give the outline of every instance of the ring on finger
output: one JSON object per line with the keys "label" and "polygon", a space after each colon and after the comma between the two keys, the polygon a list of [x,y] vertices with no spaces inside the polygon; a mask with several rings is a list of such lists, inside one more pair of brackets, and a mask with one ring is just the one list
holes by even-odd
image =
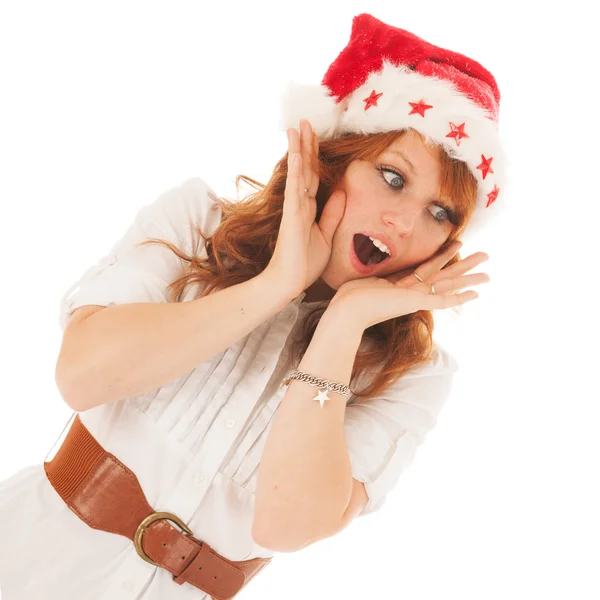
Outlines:
{"label": "ring on finger", "polygon": [[[436,293],[436,291],[433,282],[431,284],[431,294],[435,295]],[[424,280],[415,272],[413,272],[413,276],[414,274],[420,282],[424,283]]]}

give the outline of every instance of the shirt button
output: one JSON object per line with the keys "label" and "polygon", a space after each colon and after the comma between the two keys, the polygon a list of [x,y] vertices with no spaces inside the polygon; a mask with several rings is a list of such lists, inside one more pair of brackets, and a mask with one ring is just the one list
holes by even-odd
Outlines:
{"label": "shirt button", "polygon": [[226,423],[226,427],[230,428],[234,426],[235,425],[235,421],[231,419],[228,419]]}
{"label": "shirt button", "polygon": [[198,472],[195,472],[193,478],[196,483],[200,483],[204,481],[205,477]]}
{"label": "shirt button", "polygon": [[133,591],[134,587],[134,583],[131,581],[124,581],[122,585],[123,589],[124,589],[127,591]]}

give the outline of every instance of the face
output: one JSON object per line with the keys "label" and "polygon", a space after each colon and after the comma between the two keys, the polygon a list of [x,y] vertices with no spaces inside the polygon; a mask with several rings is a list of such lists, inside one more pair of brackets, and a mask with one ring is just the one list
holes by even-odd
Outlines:
{"label": "face", "polygon": [[[320,279],[308,289],[306,301],[330,298],[343,283],[349,280],[373,276],[383,277],[400,270],[418,265],[433,256],[449,237],[454,227],[453,206],[449,199],[440,198],[441,170],[435,148],[427,148],[418,135],[409,130],[403,137],[390,146],[378,157],[371,161],[354,161],[348,168],[340,187],[346,192],[346,206],[343,218],[334,234],[331,258]],[[367,274],[358,270],[351,259],[355,233],[371,234],[374,238],[381,234],[391,241],[387,244],[392,251],[392,259]],[[394,152],[404,155],[405,159]]]}

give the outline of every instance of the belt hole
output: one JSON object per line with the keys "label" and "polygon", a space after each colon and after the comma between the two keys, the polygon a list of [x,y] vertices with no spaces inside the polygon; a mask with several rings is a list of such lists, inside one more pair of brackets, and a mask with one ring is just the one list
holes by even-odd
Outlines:
{"label": "belt hole", "polygon": [[166,545],[166,543],[161,544],[163,545],[164,548]]}

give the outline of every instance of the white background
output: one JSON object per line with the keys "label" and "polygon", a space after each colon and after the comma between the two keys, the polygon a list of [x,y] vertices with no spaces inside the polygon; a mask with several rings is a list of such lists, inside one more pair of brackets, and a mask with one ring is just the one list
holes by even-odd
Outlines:
{"label": "white background", "polygon": [[235,198],[234,177],[242,173],[266,182],[275,163],[286,151],[285,133],[278,130],[279,95],[286,80],[316,84],[349,40],[352,16],[364,12],[478,60],[495,75],[501,90],[501,135],[511,161],[506,218],[478,244],[463,247],[462,256],[481,250],[491,255],[483,270],[492,277],[457,320],[441,320],[435,336],[461,364],[451,396],[431,434],[379,513],[358,520],[340,534],[294,554],[281,554],[239,596],[259,599],[375,598],[489,600],[545,598],[598,599],[600,556],[598,402],[597,249],[599,223],[597,95],[592,93],[599,60],[594,22],[581,3],[571,2],[554,12],[546,3],[416,2],[237,2],[21,2],[4,2],[0,12],[0,249],[2,337],[0,440],[0,480],[45,458],[72,413],[54,385],[54,367],[61,341],[58,314],[59,297],[124,234],[138,208],[191,176],[202,176],[219,195]]}

